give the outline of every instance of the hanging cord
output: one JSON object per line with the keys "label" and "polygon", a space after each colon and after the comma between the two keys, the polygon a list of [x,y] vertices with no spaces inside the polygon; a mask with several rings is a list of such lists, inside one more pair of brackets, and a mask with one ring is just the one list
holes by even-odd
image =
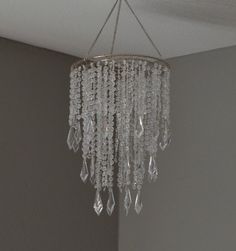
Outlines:
{"label": "hanging cord", "polygon": [[111,54],[113,54],[115,44],[117,33],[119,20],[120,16],[120,12],[122,3],[122,0],[119,0],[119,4],[117,14],[115,26],[113,37],[112,45],[111,50]]}
{"label": "hanging cord", "polygon": [[158,54],[161,59],[162,57],[162,53],[161,55],[160,51],[155,44],[146,30],[138,17],[132,8],[128,1],[129,0],[124,0],[130,10],[134,16],[144,32],[152,45]]}
{"label": "hanging cord", "polygon": [[[95,45],[99,38],[106,25],[114,11],[119,1],[119,5],[116,20],[114,32],[113,37],[112,45],[111,50],[111,54],[113,54],[115,44],[116,40],[117,33],[120,16],[120,15],[122,0],[116,0],[116,1],[108,15],[102,27],[98,33],[89,50],[87,54],[87,58],[88,58]],[[148,33],[140,20],[129,3],[128,0],[124,0],[131,12],[134,16],[136,20],[139,24],[145,34],[155,50],[160,58],[162,58],[162,55],[160,51],[155,44]]]}
{"label": "hanging cord", "polygon": [[87,56],[88,58],[90,54],[95,45],[101,34],[103,30],[110,18],[119,0],[116,0],[116,1],[108,15],[102,27],[98,33],[90,48],[89,49],[88,54],[87,52]]}

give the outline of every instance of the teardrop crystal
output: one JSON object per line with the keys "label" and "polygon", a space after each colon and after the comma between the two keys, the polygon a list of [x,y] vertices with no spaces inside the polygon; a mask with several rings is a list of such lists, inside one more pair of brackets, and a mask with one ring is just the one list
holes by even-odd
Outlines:
{"label": "teardrop crystal", "polygon": [[83,164],[80,175],[81,178],[84,183],[86,182],[89,174],[86,160],[85,158],[83,161]]}
{"label": "teardrop crystal", "polygon": [[149,161],[148,174],[148,178],[149,182],[153,181],[155,182],[158,176],[158,170],[156,164],[155,157],[151,155]]}
{"label": "teardrop crystal", "polygon": [[166,122],[165,125],[164,134],[161,141],[159,145],[162,151],[164,151],[169,144],[171,143],[171,135],[169,130],[168,125]]}
{"label": "teardrop crystal", "polygon": [[171,142],[171,138],[170,138],[166,141],[160,142],[159,147],[160,145],[161,150],[164,151]]}
{"label": "teardrop crystal", "polygon": [[75,140],[74,139],[73,147],[73,151],[76,153],[79,149],[79,143]]}
{"label": "teardrop crystal", "polygon": [[130,189],[128,188],[126,188],[125,194],[124,205],[126,213],[126,215],[128,215],[129,209],[131,205],[132,201]]}
{"label": "teardrop crystal", "polygon": [[91,184],[95,184],[95,169],[94,160],[93,156],[91,160],[90,171],[90,180]]}
{"label": "teardrop crystal", "polygon": [[82,137],[81,132],[80,126],[78,125],[79,126],[75,129],[74,136],[73,149],[75,153],[79,150],[79,145]]}
{"label": "teardrop crystal", "polygon": [[75,141],[79,144],[82,138],[82,135],[80,126],[79,124],[76,130],[74,135]]}
{"label": "teardrop crystal", "polygon": [[95,197],[94,205],[94,209],[98,216],[100,215],[103,209],[103,206],[101,198],[100,193],[101,192],[97,191]]}
{"label": "teardrop crystal", "polygon": [[161,149],[163,151],[164,151],[167,145],[162,142],[161,141],[159,145]]}
{"label": "teardrop crystal", "polygon": [[84,122],[85,123],[84,127],[85,133],[89,134],[90,133],[94,130],[93,126],[93,122],[91,118],[86,118]]}
{"label": "teardrop crystal", "polygon": [[141,192],[139,189],[136,196],[135,205],[135,210],[137,214],[141,214],[140,213],[143,207],[143,205],[141,201]]}
{"label": "teardrop crystal", "polygon": [[109,216],[111,216],[113,212],[115,205],[115,201],[114,197],[113,190],[112,188],[109,188],[109,196],[107,204],[107,212]]}
{"label": "teardrop crystal", "polygon": [[74,147],[73,146],[75,139],[74,134],[75,136],[75,127],[73,126],[71,126],[69,130],[68,136],[67,139],[67,143],[70,150]]}
{"label": "teardrop crystal", "polygon": [[143,123],[142,118],[143,117],[139,116],[135,132],[138,138],[139,138],[143,135],[144,131]]}

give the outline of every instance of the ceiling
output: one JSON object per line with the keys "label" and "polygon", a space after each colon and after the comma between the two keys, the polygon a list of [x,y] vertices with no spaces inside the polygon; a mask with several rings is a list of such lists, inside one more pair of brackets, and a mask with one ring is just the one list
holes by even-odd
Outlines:
{"label": "ceiling", "polygon": [[[0,36],[38,46],[62,52],[81,57],[85,56],[90,44],[94,38],[115,0],[19,0],[0,0]],[[142,21],[144,25],[162,53],[164,58],[179,56],[219,48],[236,45],[236,0],[128,0]],[[144,34],[127,8],[123,5],[115,52],[118,53],[134,53],[139,54],[156,55]],[[114,25],[115,18],[112,18],[92,54],[105,54],[109,52],[111,44],[111,37]]]}

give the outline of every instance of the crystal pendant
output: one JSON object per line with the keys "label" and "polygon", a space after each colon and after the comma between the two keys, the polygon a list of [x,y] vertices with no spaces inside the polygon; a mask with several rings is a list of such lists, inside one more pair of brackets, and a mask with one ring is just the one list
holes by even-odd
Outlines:
{"label": "crystal pendant", "polygon": [[75,140],[74,139],[73,148],[74,153],[76,153],[79,149],[79,143]]}
{"label": "crystal pendant", "polygon": [[91,118],[87,118],[85,121],[85,125],[84,129],[85,127],[85,132],[88,134],[92,132],[93,130],[93,120],[92,122]]}
{"label": "crystal pendant", "polygon": [[144,130],[143,123],[141,116],[140,115],[138,121],[137,126],[135,132],[138,138],[140,138],[143,134]]}
{"label": "crystal pendant", "polygon": [[114,197],[113,190],[112,188],[109,188],[109,196],[107,204],[107,212],[109,216],[111,216],[113,212],[115,205],[115,201]]}
{"label": "crystal pendant", "polygon": [[126,215],[128,215],[129,209],[131,205],[132,201],[130,189],[128,188],[126,188],[125,194],[124,205],[126,213]]}
{"label": "crystal pendant", "polygon": [[169,137],[167,140],[163,141],[161,141],[159,145],[162,151],[164,151],[166,148],[171,142],[171,138]]}
{"label": "crystal pendant", "polygon": [[76,129],[74,137],[76,142],[79,144],[82,138],[82,135],[80,125],[78,125]]}
{"label": "crystal pendant", "polygon": [[91,184],[95,184],[95,169],[94,160],[93,156],[91,160],[90,171],[90,180]]}
{"label": "crystal pendant", "polygon": [[137,214],[141,214],[140,213],[143,207],[143,205],[141,201],[141,192],[139,189],[136,196],[135,205],[135,210]]}
{"label": "crystal pendant", "polygon": [[149,160],[148,175],[149,182],[153,181],[155,182],[158,176],[158,170],[156,164],[156,162],[154,156],[151,155]]}
{"label": "crystal pendant", "polygon": [[85,183],[87,180],[89,174],[86,160],[85,158],[83,161],[83,166],[81,170],[80,176],[83,182]]}
{"label": "crystal pendant", "polygon": [[97,191],[95,196],[94,209],[98,216],[100,215],[103,209],[103,206],[101,198],[100,193],[101,192]]}
{"label": "crystal pendant", "polygon": [[74,135],[73,149],[75,153],[79,150],[79,145],[82,138],[80,126],[77,127],[79,128],[76,128]]}
{"label": "crystal pendant", "polygon": [[68,134],[67,141],[68,146],[70,150],[74,147],[73,146],[75,139],[74,134],[75,136],[75,127],[73,126],[71,126]]}
{"label": "crystal pendant", "polygon": [[162,151],[164,151],[166,148],[171,142],[171,137],[168,126],[167,122],[165,122],[165,126],[163,134],[163,138],[160,143],[159,145]]}

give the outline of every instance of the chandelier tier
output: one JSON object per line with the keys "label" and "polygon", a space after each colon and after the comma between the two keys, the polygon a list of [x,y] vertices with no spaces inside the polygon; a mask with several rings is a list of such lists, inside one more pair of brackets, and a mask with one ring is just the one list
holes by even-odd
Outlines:
{"label": "chandelier tier", "polygon": [[[93,206],[95,211],[99,216],[104,207],[101,195],[102,191],[108,190],[108,198],[106,206],[107,213],[111,215],[115,206],[115,200],[113,192],[114,183],[118,184],[119,190],[124,192],[124,207],[127,215],[132,203],[131,188],[136,191],[134,206],[135,210],[138,214],[142,211],[141,191],[145,175],[147,176],[149,181],[157,181],[158,171],[156,155],[159,149],[164,150],[170,141],[170,85],[169,81],[170,73],[170,68],[166,62],[154,57],[134,55],[113,55],[114,47],[122,0],[117,0],[88,52],[90,53],[116,6],[119,3],[112,45],[111,54],[104,56],[88,57],[79,61],[72,65],[70,77],[70,108],[69,123],[70,127],[67,142],[70,149],[77,153],[81,143],[83,161],[80,176],[84,183],[89,179],[96,190],[94,204]],[[124,0],[159,55],[160,53],[131,7],[127,0]]]}

